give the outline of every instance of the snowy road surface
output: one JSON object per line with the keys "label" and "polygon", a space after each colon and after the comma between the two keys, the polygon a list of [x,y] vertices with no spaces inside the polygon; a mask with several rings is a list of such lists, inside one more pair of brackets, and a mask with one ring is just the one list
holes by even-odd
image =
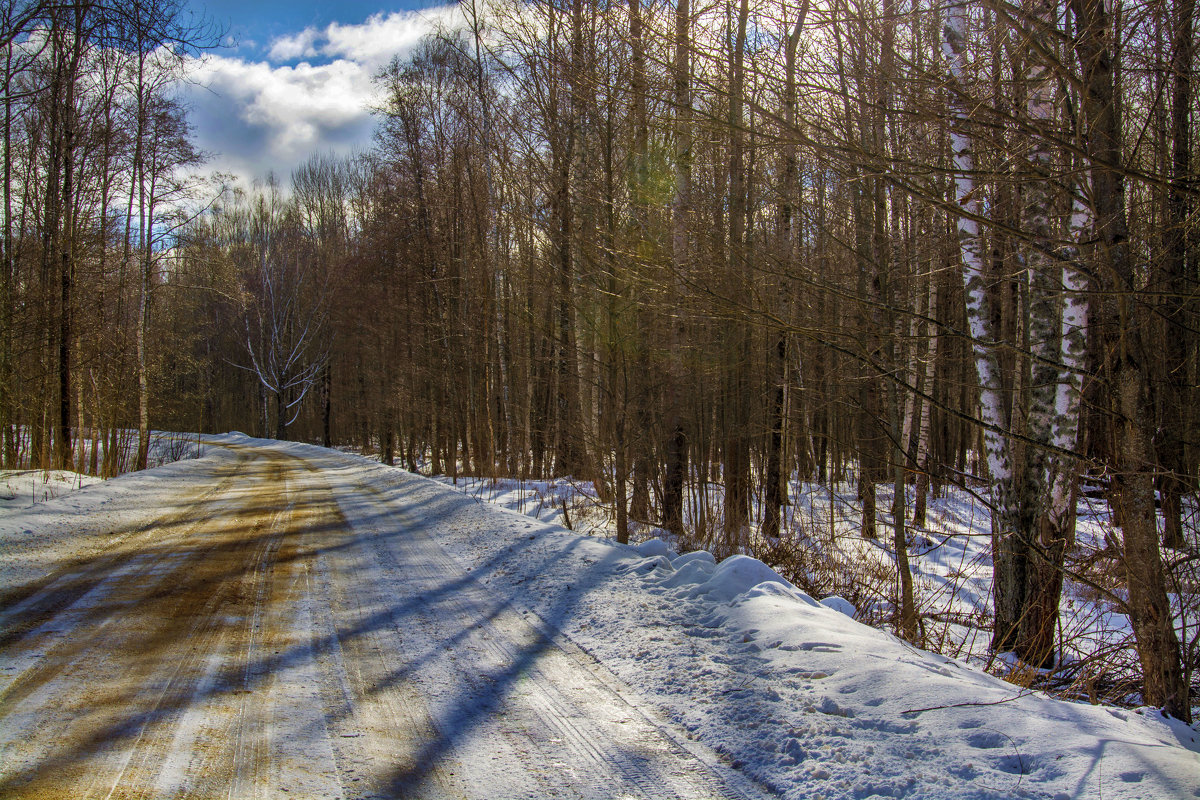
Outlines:
{"label": "snowy road surface", "polygon": [[433,481],[359,457],[301,444],[274,443],[233,434],[209,438],[203,457],[117,478],[51,498],[35,495],[0,509],[0,798],[386,798],[686,798],[779,796],[785,800],[1197,800],[1200,796],[1200,727],[1165,718],[1155,709],[1124,709],[1055,700],[1004,681],[965,662],[920,650],[806,595],[756,560],[740,555],[718,563],[706,552],[676,555],[655,539],[631,548],[496,508]]}
{"label": "snowy road surface", "polygon": [[7,553],[0,605],[0,798],[221,797],[704,798],[761,796],[756,786],[636,699],[627,685],[517,601],[512,587],[523,579],[486,566],[467,569],[436,542],[436,517],[422,512],[429,496],[408,497],[364,481],[347,458],[325,451],[230,444],[215,456],[166,468],[161,486],[142,489],[71,521],[79,530],[41,542],[31,526],[27,548]]}

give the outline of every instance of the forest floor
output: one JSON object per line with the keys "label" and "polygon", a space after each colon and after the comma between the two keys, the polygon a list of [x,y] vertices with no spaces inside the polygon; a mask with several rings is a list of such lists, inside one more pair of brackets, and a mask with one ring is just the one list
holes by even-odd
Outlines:
{"label": "forest floor", "polygon": [[1148,709],[1126,710],[1055,700],[1021,689],[957,660],[920,651],[814,600],[753,559],[737,555],[718,564],[705,552],[677,556],[657,539],[630,548],[490,506],[420,477],[332,450],[231,436],[210,438],[202,456],[22,505],[15,496],[0,516],[0,798],[178,797],[749,798],[1177,798],[1200,797],[1200,732]]}

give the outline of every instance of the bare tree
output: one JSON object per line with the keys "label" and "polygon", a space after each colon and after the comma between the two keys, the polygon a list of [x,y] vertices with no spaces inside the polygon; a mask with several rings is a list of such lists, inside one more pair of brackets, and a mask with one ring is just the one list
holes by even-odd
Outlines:
{"label": "bare tree", "polygon": [[326,325],[328,317],[328,280],[318,267],[313,250],[299,228],[296,209],[283,201],[273,180],[252,200],[244,221],[246,240],[238,244],[245,248],[248,263],[244,265],[242,295],[242,342],[251,370],[274,403],[274,438],[286,440],[288,427],[297,419],[300,405],[318,381],[329,355]]}

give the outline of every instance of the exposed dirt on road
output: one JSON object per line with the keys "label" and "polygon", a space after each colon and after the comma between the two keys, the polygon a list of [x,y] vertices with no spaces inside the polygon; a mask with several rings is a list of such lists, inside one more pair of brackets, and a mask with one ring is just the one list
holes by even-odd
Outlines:
{"label": "exposed dirt on road", "polygon": [[8,594],[0,614],[0,798],[300,798],[741,797],[752,791],[652,715],[635,708],[613,676],[534,617],[467,573],[437,545],[419,512],[348,478],[276,449],[246,447],[186,499],[96,558],[73,564]]}

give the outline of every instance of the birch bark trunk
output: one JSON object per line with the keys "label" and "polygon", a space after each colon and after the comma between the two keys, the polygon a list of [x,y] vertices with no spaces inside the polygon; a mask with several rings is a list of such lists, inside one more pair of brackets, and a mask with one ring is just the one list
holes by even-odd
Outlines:
{"label": "birch bark trunk", "polygon": [[[972,141],[965,131],[971,107],[965,85],[968,21],[965,2],[949,8],[942,44],[955,91],[956,123],[951,133],[957,201],[963,211],[958,220],[967,310],[980,389],[980,410],[993,502],[995,620],[992,649],[1014,651],[1026,662],[1040,667],[1052,662],[1065,548],[1073,521],[1074,461],[1062,455],[1073,450],[1079,422],[1079,376],[1083,363],[1083,340],[1087,319],[1083,280],[1071,262],[1075,250],[1070,244],[1056,257],[1069,265],[1061,276],[1066,292],[1056,289],[1047,255],[1055,249],[1053,210],[1055,202],[1048,179],[1055,166],[1049,141],[1055,113],[1054,84],[1045,66],[1035,63],[1029,76],[1032,89],[1025,110],[1034,133],[1028,156],[1032,174],[1026,186],[1027,205],[1022,222],[1030,241],[1023,248],[1029,290],[1032,388],[1012,394],[1013,412],[1007,416],[997,347],[1003,342],[989,309],[980,223],[989,219],[982,187],[975,186]],[[1042,27],[1055,24],[1052,7],[1043,4],[1034,9]],[[1076,206],[1070,235],[1078,236],[1081,208]],[[1018,438],[1012,429],[1023,419],[1027,435]]]}

